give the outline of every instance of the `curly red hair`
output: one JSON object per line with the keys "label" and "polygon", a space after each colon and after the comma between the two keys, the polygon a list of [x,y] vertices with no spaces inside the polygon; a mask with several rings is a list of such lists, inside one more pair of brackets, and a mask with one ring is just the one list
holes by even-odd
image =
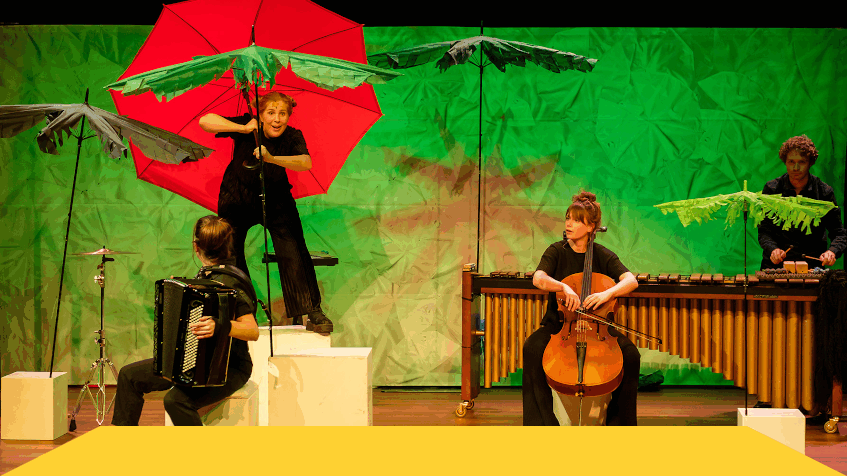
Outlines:
{"label": "curly red hair", "polygon": [[814,165],[818,157],[818,153],[812,141],[805,135],[792,137],[783,143],[779,151],[779,157],[785,164],[788,154],[795,150],[797,152],[803,157],[809,160],[809,166]]}
{"label": "curly red hair", "polygon": [[269,102],[283,101],[288,107],[288,115],[291,116],[293,109],[297,104],[296,100],[290,96],[276,91],[272,91],[264,95],[261,95],[257,104],[254,97],[251,101],[254,109],[257,109],[260,115],[266,109]]}

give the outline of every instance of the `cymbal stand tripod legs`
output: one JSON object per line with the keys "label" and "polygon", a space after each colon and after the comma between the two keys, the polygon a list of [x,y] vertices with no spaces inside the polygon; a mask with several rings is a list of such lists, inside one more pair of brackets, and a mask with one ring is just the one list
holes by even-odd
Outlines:
{"label": "cymbal stand tripod legs", "polygon": [[[81,390],[75,407],[70,417],[69,430],[73,432],[76,428],[76,417],[81,407],[85,395],[87,394],[91,399],[96,411],[96,419],[98,426],[102,424],[114,401],[114,396],[107,404],[106,400],[105,367],[109,367],[116,381],[118,377],[117,371],[111,360],[107,358],[105,350],[106,342],[104,328],[104,317],[103,310],[105,279],[105,262],[114,260],[103,255],[102,260],[98,267],[101,273],[93,278],[101,286],[100,297],[101,310],[100,315],[100,329],[94,332],[98,336],[94,341],[98,343],[100,350],[99,358],[91,365],[89,374]],[[96,373],[97,377],[97,389],[96,396],[91,391],[89,386]]]}

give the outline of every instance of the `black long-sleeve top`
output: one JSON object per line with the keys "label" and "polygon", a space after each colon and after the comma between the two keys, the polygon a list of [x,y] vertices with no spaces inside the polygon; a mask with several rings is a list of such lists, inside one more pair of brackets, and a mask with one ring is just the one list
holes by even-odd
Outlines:
{"label": "black long-sleeve top", "polygon": [[[775,225],[772,219],[765,218],[760,224],[758,230],[759,243],[763,250],[762,269],[777,268],[783,266],[773,264],[770,259],[771,253],[777,248],[785,250],[790,246],[795,245],[787,254],[786,260],[806,260],[801,255],[805,254],[816,258],[828,250],[832,251],[838,259],[847,247],[847,232],[842,223],[840,209],[833,209],[824,216],[818,226],[811,226],[811,234],[807,234],[798,226],[783,231],[781,226]],[[833,189],[817,177],[810,174],[807,186],[798,194],[808,198],[832,202],[837,206]],[[778,194],[785,197],[797,195],[786,173],[780,177],[765,183],[763,194]],[[814,260],[809,263],[811,267],[820,266],[819,262]],[[831,243],[827,247],[827,236]]]}

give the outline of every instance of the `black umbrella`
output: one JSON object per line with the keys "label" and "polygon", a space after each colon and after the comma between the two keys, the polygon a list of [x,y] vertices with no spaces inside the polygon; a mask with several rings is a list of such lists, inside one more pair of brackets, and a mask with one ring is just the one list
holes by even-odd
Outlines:
{"label": "black umbrella", "polygon": [[[124,138],[131,139],[148,157],[170,164],[198,160],[211,154],[213,150],[193,142],[178,135],[133,119],[106,111],[88,104],[88,90],[86,90],[85,103],[78,104],[0,105],[0,137],[9,138],[29,129],[46,119],[47,123],[36,137],[40,150],[46,153],[58,155],[57,147],[62,145],[64,136],[77,138],[77,153],[60,276],[57,310],[51,354],[50,373],[52,378],[53,365],[69,233],[82,141],[95,135],[84,136],[85,119],[89,119],[89,127],[101,141],[104,150],[111,158],[118,158],[122,155],[126,156],[127,147],[123,143]],[[72,129],[81,121],[78,134],[74,136]]]}

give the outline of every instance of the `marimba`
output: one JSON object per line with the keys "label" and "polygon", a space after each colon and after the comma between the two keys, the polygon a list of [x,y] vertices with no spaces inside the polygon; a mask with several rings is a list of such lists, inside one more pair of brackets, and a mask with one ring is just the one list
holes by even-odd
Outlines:
{"label": "marimba", "polygon": [[[663,344],[648,343],[646,339],[629,334],[629,339],[638,346],[655,349],[688,359],[724,376],[742,388],[746,382],[747,392],[777,408],[812,408],[813,340],[814,319],[812,303],[817,299],[818,281],[814,276],[764,277],[748,276],[745,295],[744,275],[726,277],[720,274],[658,275],[638,274],[639,286],[634,292],[619,298],[615,316],[617,322],[644,333],[660,337]],[[462,417],[473,405],[482,383],[485,388],[523,367],[522,346],[526,338],[537,328],[546,309],[548,293],[532,286],[532,273],[500,272],[485,276],[476,273],[475,264],[463,266],[462,287],[462,401],[455,413]],[[746,353],[747,359],[746,374],[744,363],[744,322],[747,326]],[[484,358],[480,379],[480,356]]]}

